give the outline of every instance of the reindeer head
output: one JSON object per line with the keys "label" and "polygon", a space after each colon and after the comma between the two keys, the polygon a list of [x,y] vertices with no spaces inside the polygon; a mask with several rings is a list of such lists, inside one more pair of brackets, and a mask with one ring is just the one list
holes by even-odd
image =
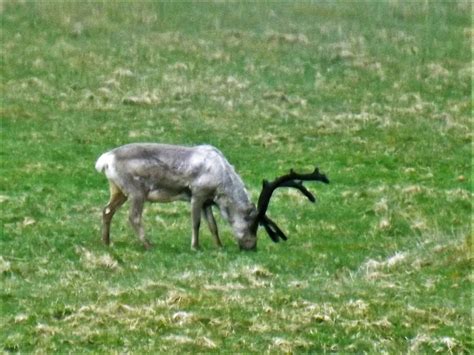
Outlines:
{"label": "reindeer head", "polygon": [[[270,182],[266,180],[263,180],[262,189],[258,200],[257,211],[251,226],[251,230],[255,236],[259,225],[263,226],[269,236],[273,242],[279,242],[280,239],[287,240],[287,237],[282,230],[278,227],[276,223],[269,218],[266,214],[273,192],[280,187],[291,187],[297,189],[313,203],[316,201],[315,196],[303,185],[303,181],[318,181],[329,184],[329,180],[325,174],[320,173],[317,167],[312,173],[306,174],[298,174],[291,169],[289,174],[281,176]],[[255,250],[256,240],[252,247]],[[241,247],[241,249],[248,249]]]}

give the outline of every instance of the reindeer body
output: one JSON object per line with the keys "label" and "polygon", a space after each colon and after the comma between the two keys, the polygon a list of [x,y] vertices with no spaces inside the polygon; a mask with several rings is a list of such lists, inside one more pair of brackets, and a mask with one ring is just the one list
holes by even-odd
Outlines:
{"label": "reindeer body", "polygon": [[221,152],[214,147],[207,145],[191,147],[149,143],[123,145],[104,154],[96,161],[96,170],[104,173],[109,181],[111,194],[110,200],[103,212],[103,240],[108,245],[110,241],[110,224],[114,213],[127,199],[131,199],[130,222],[144,245],[150,248],[150,242],[145,238],[141,218],[144,202],[169,202],[179,200],[191,201],[193,228],[192,247],[196,249],[199,245],[198,233],[202,214],[207,221],[217,245],[221,246],[216,223],[212,211],[212,205],[217,205],[225,219],[229,221],[240,246],[247,249],[254,247],[255,231],[252,236],[251,226],[248,220],[256,213],[256,208],[250,201],[243,182]]}
{"label": "reindeer body", "polygon": [[217,148],[207,145],[192,147],[150,143],[138,143],[121,146],[101,155],[96,163],[96,171],[104,173],[109,181],[110,191],[110,199],[103,211],[103,221],[102,238],[106,245],[110,244],[110,225],[115,212],[128,200],[130,200],[129,220],[139,239],[147,249],[152,245],[145,236],[142,221],[144,202],[169,202],[179,200],[191,202],[192,236],[191,247],[196,250],[199,246],[199,232],[201,216],[205,218],[217,245],[222,246],[211,206],[217,206],[223,216],[229,223],[241,249],[252,250],[256,248],[256,238],[258,226],[262,225],[274,242],[288,239],[279,228],[266,214],[273,191],[280,187],[290,187],[298,189],[313,203],[316,198],[303,186],[303,181],[318,181],[329,183],[327,177],[316,168],[312,174],[298,174],[293,171],[271,182],[264,180],[257,207],[251,202],[243,182],[232,166]]}

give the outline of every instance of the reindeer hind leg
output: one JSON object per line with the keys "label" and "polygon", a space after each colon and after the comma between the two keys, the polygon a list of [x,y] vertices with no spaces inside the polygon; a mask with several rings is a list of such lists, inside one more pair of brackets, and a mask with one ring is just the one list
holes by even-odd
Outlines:
{"label": "reindeer hind leg", "polygon": [[108,245],[110,244],[110,227],[112,219],[116,211],[126,202],[127,198],[123,193],[113,182],[109,181],[110,194],[110,198],[108,204],[104,208],[102,214],[103,225],[102,228],[102,239],[105,244]]}

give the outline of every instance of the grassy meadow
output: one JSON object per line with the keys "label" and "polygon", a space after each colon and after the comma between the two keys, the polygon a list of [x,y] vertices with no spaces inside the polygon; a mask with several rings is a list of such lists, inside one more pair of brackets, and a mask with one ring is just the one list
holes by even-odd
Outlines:
{"label": "grassy meadow", "polygon": [[[469,1],[397,1],[229,2],[10,1],[0,1],[1,34],[0,313],[0,353],[144,353],[149,352],[338,353],[473,353],[472,334],[472,75],[472,6]],[[257,253],[240,252],[227,223],[217,217],[224,249],[216,249],[206,225],[201,226],[201,251],[192,252],[189,204],[147,204],[144,217],[147,234],[156,247],[145,252],[127,222],[127,205],[115,215],[109,248],[100,241],[101,211],[108,199],[107,179],[93,169],[98,155],[115,146],[140,141],[193,145],[205,143],[217,146],[239,172],[256,203],[262,181],[287,173],[290,168],[304,172],[317,166],[329,176],[331,184],[306,184],[319,200],[313,205],[295,191],[281,189],[274,197],[269,214],[289,236],[288,242],[274,244],[261,229]]]}

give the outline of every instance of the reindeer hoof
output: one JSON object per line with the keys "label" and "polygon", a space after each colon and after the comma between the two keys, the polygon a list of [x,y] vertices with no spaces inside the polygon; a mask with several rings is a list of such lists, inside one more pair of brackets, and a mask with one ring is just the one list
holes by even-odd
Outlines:
{"label": "reindeer hoof", "polygon": [[151,242],[147,241],[146,241],[143,243],[145,250],[149,250],[153,248],[153,244]]}

